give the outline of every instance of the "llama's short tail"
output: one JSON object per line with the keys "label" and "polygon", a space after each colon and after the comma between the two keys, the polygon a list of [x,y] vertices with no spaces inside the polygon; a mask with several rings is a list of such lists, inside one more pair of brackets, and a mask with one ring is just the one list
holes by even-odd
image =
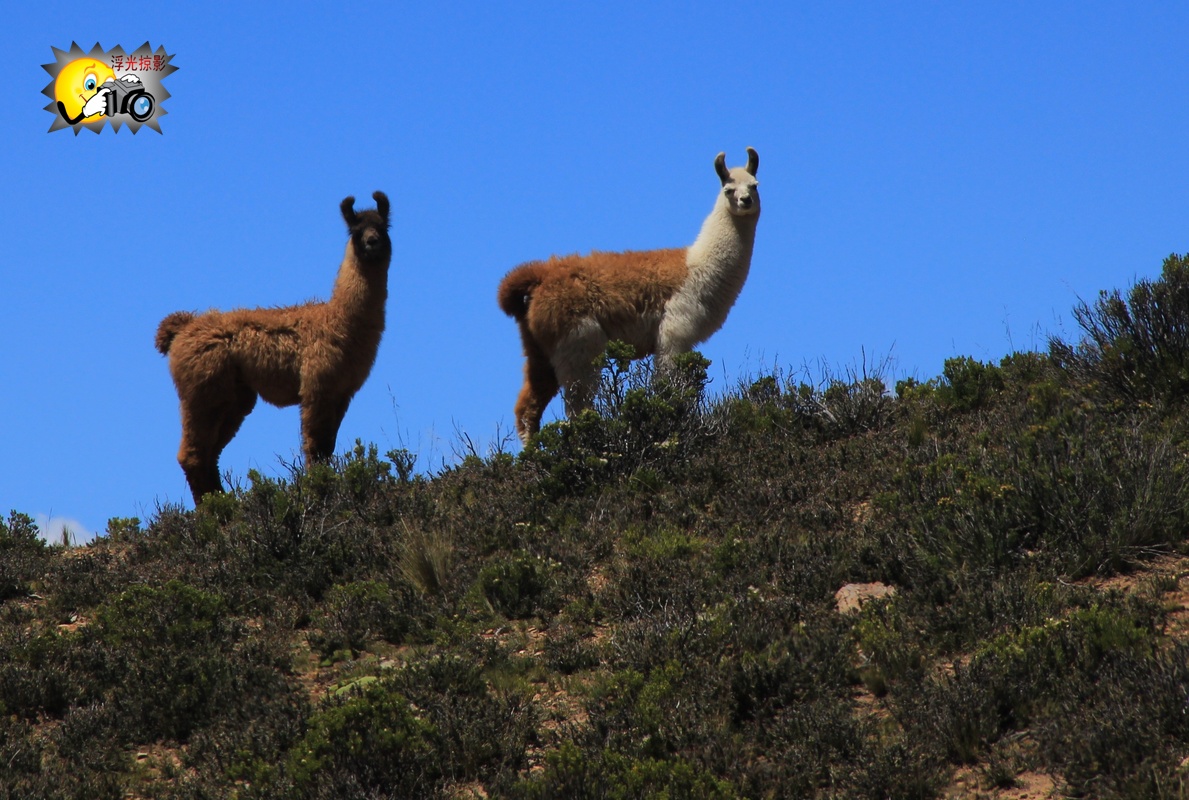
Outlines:
{"label": "llama's short tail", "polygon": [[509,273],[500,283],[498,293],[498,300],[500,308],[507,314],[518,320],[523,319],[527,313],[529,304],[533,290],[540,284],[542,279],[539,262],[533,262],[516,268]]}
{"label": "llama's short tail", "polygon": [[171,314],[164,318],[160,324],[156,333],[155,344],[157,350],[164,355],[168,354],[173,340],[180,331],[197,317],[193,312],[179,311]]}

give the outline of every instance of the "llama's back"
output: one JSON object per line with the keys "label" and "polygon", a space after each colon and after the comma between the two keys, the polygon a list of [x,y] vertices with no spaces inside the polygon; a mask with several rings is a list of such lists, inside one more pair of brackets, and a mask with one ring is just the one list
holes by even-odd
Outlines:
{"label": "llama's back", "polygon": [[171,371],[177,384],[196,388],[211,381],[237,380],[247,384],[266,401],[281,407],[299,403],[301,362],[310,337],[322,333],[318,323],[325,307],[321,302],[298,306],[221,311],[213,310],[192,317],[174,336],[170,348]]}
{"label": "llama's back", "polygon": [[667,301],[678,289],[687,276],[685,248],[659,250],[612,252],[595,251],[587,255],[572,254],[524,264],[510,272],[500,285],[500,306],[509,314],[526,323],[543,344],[557,341],[579,320],[592,318],[614,335],[614,330],[646,318],[659,317]]}

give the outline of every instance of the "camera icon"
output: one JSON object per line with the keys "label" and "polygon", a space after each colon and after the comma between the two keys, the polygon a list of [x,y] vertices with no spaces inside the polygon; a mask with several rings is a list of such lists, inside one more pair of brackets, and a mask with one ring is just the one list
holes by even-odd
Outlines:
{"label": "camera icon", "polygon": [[139,81],[133,82],[122,80],[109,79],[100,87],[109,89],[106,99],[106,115],[110,117],[117,113],[127,114],[138,122],[143,122],[151,117],[155,108],[155,99],[144,87]]}

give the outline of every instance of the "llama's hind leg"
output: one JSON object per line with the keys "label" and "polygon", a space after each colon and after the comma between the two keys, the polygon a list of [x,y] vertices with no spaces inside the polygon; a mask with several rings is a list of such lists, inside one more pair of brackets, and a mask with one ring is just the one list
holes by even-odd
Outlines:
{"label": "llama's hind leg", "polygon": [[222,410],[217,430],[216,447],[216,457],[220,454],[235,436],[247,415],[253,410],[257,400],[256,392],[245,384],[241,384],[226,398],[227,404]]}
{"label": "llama's hind leg", "polygon": [[539,431],[542,417],[546,407],[559,390],[559,383],[553,368],[545,357],[535,350],[526,357],[525,368],[525,380],[514,410],[517,432],[523,444],[527,444],[533,435]]}
{"label": "llama's hind leg", "polygon": [[205,494],[222,492],[218,469],[219,449],[216,445],[218,436],[219,417],[209,409],[192,404],[183,403],[181,412],[182,422],[182,437],[177,458],[186,476],[196,506],[200,504]]}
{"label": "llama's hind leg", "polygon": [[243,421],[254,407],[257,397],[254,391],[243,383],[232,387],[222,387],[218,393],[211,392],[204,395],[208,398],[218,396],[217,402],[197,402],[183,403],[182,410],[183,435],[178,457],[192,491],[196,506],[204,494],[222,491],[218,465],[220,455],[242,425]]}

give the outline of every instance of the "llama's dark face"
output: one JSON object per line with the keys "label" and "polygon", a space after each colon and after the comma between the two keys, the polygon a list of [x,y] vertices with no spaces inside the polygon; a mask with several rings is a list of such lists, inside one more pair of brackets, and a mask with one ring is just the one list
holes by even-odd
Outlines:
{"label": "llama's dark face", "polygon": [[387,266],[391,256],[391,243],[388,231],[389,225],[388,213],[389,207],[387,197],[381,192],[376,192],[372,195],[377,202],[377,209],[354,212],[354,197],[347,197],[340,206],[347,225],[357,259],[366,264]]}
{"label": "llama's dark face", "polygon": [[758,169],[758,155],[754,149],[747,148],[749,159],[746,167],[737,167],[728,170],[725,165],[725,155],[720,153],[715,163],[716,170],[722,183],[722,193],[729,212],[735,216],[758,216],[760,212],[760,196],[758,190],[758,182],[755,177]]}
{"label": "llama's dark face", "polygon": [[377,212],[369,210],[357,215],[355,224],[351,226],[350,233],[356,254],[360,260],[371,263],[387,262],[391,255],[391,244],[388,232],[388,224]]}

